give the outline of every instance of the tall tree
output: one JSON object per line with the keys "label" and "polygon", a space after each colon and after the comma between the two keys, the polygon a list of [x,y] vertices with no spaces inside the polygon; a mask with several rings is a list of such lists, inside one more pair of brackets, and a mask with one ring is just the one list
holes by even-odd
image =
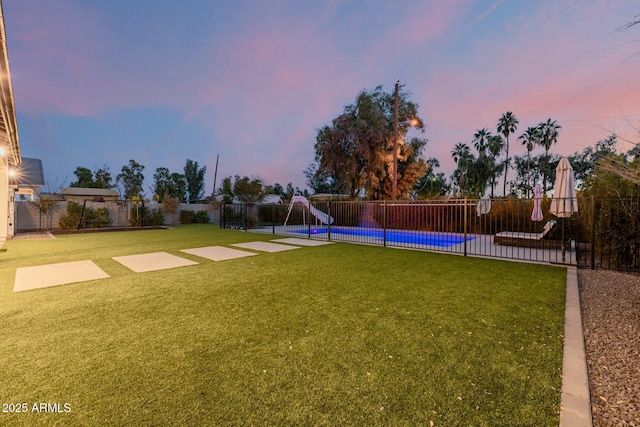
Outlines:
{"label": "tall tree", "polygon": [[189,159],[188,159],[184,167],[184,175],[186,179],[188,200],[189,203],[194,203],[203,198],[205,185],[204,182],[204,178],[206,171],[206,165],[200,168],[197,161],[195,162]]}
{"label": "tall tree", "polygon": [[256,176],[251,178],[245,176],[241,178],[236,175],[233,186],[233,193],[236,199],[242,203],[246,203],[251,206],[263,200],[265,196],[263,189],[264,182],[262,178]]}
{"label": "tall tree", "polygon": [[[540,138],[538,142],[545,150],[546,163],[549,164],[550,162],[549,155],[548,153],[551,146],[552,145],[557,143],[559,132],[562,127],[558,125],[556,121],[549,118],[546,122],[542,122],[537,126],[540,130]],[[546,194],[547,188],[547,183],[549,175],[546,171],[543,171],[543,189]]]}
{"label": "tall tree", "polygon": [[490,141],[493,139],[493,135],[486,127],[477,131],[474,135],[473,144],[478,152],[478,156],[477,161],[473,162],[469,171],[472,185],[469,189],[476,193],[480,193],[484,195],[486,188],[487,182],[491,180],[492,173],[494,173],[491,160],[487,153]]}
{"label": "tall tree", "polygon": [[251,206],[264,200],[266,194],[264,180],[258,176],[249,177],[247,176],[241,177],[237,175],[232,178],[231,176],[223,178],[219,192],[223,197],[225,203],[230,204],[236,202],[245,203]]}
{"label": "tall tree", "polygon": [[185,175],[174,172],[175,173],[171,173],[170,178],[168,193],[171,197],[178,199],[179,201],[186,202],[187,200],[187,181]]}
{"label": "tall tree", "polygon": [[165,197],[173,198],[181,202],[186,202],[187,184],[186,179],[184,175],[177,173],[171,173],[168,168],[160,167],[156,169],[153,177],[154,181],[153,187],[151,189],[154,194],[154,199],[160,201],[164,201]]}
{"label": "tall tree", "polygon": [[557,143],[559,132],[562,128],[556,121],[550,118],[545,122],[541,122],[538,126],[540,133],[540,139],[537,143],[541,146],[545,148],[545,155],[548,155],[548,152],[551,146],[552,145]]}
{"label": "tall tree", "polygon": [[315,194],[322,193],[342,194],[346,193],[346,184],[338,175],[336,171],[330,173],[326,170],[320,168],[317,162],[312,162],[304,172],[306,179],[306,184],[312,189]]}
{"label": "tall tree", "polygon": [[117,175],[117,182],[122,184],[124,198],[128,200],[136,198],[142,197],[143,186],[144,178],[143,171],[145,167],[131,158],[128,165],[123,166],[120,174]]}
{"label": "tall tree", "polygon": [[78,166],[74,172],[74,175],[76,175],[77,181],[71,183],[70,187],[95,188],[95,182],[93,178],[93,172],[89,169],[85,167]]}
{"label": "tall tree", "polygon": [[413,190],[414,198],[425,199],[436,198],[434,197],[444,196],[449,189],[450,188],[446,181],[444,173],[440,172],[436,172],[436,170],[440,165],[439,161],[435,158],[430,158],[425,161],[429,167],[426,175],[417,182]]}
{"label": "tall tree", "polygon": [[611,135],[603,140],[598,141],[594,147],[587,147],[581,152],[577,152],[570,156],[568,158],[573,168],[577,187],[581,187],[589,176],[593,174],[595,168],[600,161],[612,155],[616,155],[617,137],[616,135]]}
{"label": "tall tree", "polygon": [[224,203],[226,204],[230,204],[234,203],[233,183],[232,179],[233,178],[229,176],[222,179],[221,185],[219,191],[220,194],[222,194]]}
{"label": "tall tree", "polygon": [[507,177],[510,165],[509,150],[509,136],[517,130],[517,126],[519,122],[515,116],[512,111],[508,111],[501,116],[498,122],[497,127],[497,132],[505,137],[506,141],[505,148],[505,157],[504,176],[503,193],[506,197],[506,189]]}
{"label": "tall tree", "polygon": [[491,198],[494,198],[494,190],[497,183],[497,178],[502,172],[507,162],[500,162],[498,159],[504,147],[504,141],[500,135],[492,135],[489,139],[487,146],[488,154],[485,159],[486,167],[490,178]]}
{"label": "tall tree", "polygon": [[457,166],[452,175],[452,181],[454,185],[457,185],[461,195],[464,195],[467,190],[468,174],[470,166],[475,160],[474,156],[471,153],[469,145],[462,143],[457,143],[451,153],[453,159]]}
{"label": "tall tree", "polygon": [[279,195],[283,195],[284,193],[284,189],[281,184],[277,183],[276,182],[273,186],[273,194]]}
{"label": "tall tree", "polygon": [[467,158],[471,155],[470,148],[467,144],[463,143],[457,143],[451,153],[452,157],[454,161],[459,168],[460,162]]}
{"label": "tall tree", "polygon": [[94,180],[97,188],[110,189],[114,187],[113,180],[110,169],[106,164],[101,168],[97,169],[94,173]]}
{"label": "tall tree", "polygon": [[526,190],[525,195],[528,199],[529,195],[529,191],[532,187],[531,182],[531,173],[530,175],[531,167],[531,151],[533,150],[534,146],[539,145],[539,141],[541,137],[540,129],[537,127],[528,127],[526,130],[518,139],[521,140],[522,144],[526,146],[527,152],[527,159]]}
{"label": "tall tree", "polygon": [[165,197],[169,195],[170,180],[171,181],[169,169],[165,167],[158,167],[153,175],[154,183],[151,189],[154,194],[154,199],[158,201],[163,201]]}
{"label": "tall tree", "polygon": [[[307,179],[321,177],[332,181],[334,187],[342,187],[352,198],[362,194],[371,199],[391,198],[393,174],[393,149],[395,145],[393,128],[394,116],[394,95],[382,91],[382,87],[378,86],[373,92],[361,91],[354,103],[345,107],[343,113],[318,131],[315,145],[317,170],[307,174]],[[427,171],[427,165],[421,157],[421,152],[426,144],[426,139],[414,138],[408,142],[398,144],[397,188],[401,197],[406,197],[415,183]],[[419,131],[424,132],[424,123],[417,116],[418,105],[409,101],[407,93],[402,92],[398,94],[399,140],[403,142],[410,125],[404,120],[414,118]]]}
{"label": "tall tree", "polygon": [[477,130],[474,136],[473,141],[474,147],[478,152],[480,157],[486,156],[486,149],[487,151],[489,141],[491,137],[491,132],[486,128],[482,128],[484,129]]}
{"label": "tall tree", "polygon": [[114,187],[113,182],[112,184],[113,179],[110,172],[109,167],[105,165],[94,172],[85,167],[77,167],[74,173],[77,177],[77,181],[71,183],[70,187],[96,188],[109,189]]}

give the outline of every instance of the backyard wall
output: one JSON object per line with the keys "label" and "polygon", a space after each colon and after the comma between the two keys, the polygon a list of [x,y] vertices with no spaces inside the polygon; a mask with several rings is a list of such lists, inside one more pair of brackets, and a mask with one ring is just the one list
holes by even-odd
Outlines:
{"label": "backyard wall", "polygon": [[[67,201],[61,201],[50,211],[49,215],[41,214],[36,206],[27,201],[16,202],[15,219],[16,233],[60,228],[60,218],[67,213]],[[220,209],[210,204],[180,204],[177,211],[173,214],[170,214],[161,203],[144,204],[151,211],[160,209],[164,217],[164,225],[172,225],[180,223],[180,211],[184,209],[196,212],[205,211],[209,214],[210,223],[218,223],[220,218]],[[127,206],[113,202],[87,202],[86,206],[95,210],[102,208],[108,209],[109,213],[109,217],[112,221],[111,226],[116,227],[124,227],[129,226],[130,207],[135,205]]]}

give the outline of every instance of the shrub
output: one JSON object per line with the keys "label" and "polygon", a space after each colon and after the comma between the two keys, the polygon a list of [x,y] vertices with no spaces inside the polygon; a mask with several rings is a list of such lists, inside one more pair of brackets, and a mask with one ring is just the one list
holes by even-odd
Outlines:
{"label": "shrub", "polygon": [[164,223],[164,216],[159,208],[157,209],[153,209],[151,213],[148,217],[148,225],[156,226],[163,225]]}
{"label": "shrub", "polygon": [[92,226],[97,228],[110,226],[112,224],[112,220],[109,216],[109,211],[106,207],[102,207],[95,210],[88,208],[85,211],[85,217]]}
{"label": "shrub", "polygon": [[82,210],[82,207],[77,203],[70,201],[67,204],[67,213],[61,216],[59,222],[60,228],[65,229],[70,229],[77,228],[80,222]]}
{"label": "shrub", "polygon": [[252,215],[247,215],[245,225],[247,229],[251,229],[255,228],[257,221],[256,217]]}
{"label": "shrub", "polygon": [[142,226],[143,217],[144,218],[148,217],[149,211],[147,207],[143,207],[138,205],[136,205],[132,207],[131,206],[130,211],[129,222],[130,226]]}
{"label": "shrub", "polygon": [[180,211],[180,218],[179,220],[181,224],[190,224],[196,221],[196,213],[192,210],[190,210],[184,209]]}
{"label": "shrub", "polygon": [[210,222],[210,218],[207,212],[208,211],[198,211],[195,216],[195,222],[204,224]]}
{"label": "shrub", "polygon": [[84,218],[82,217],[83,213],[82,206],[79,204],[71,201],[67,203],[67,213],[60,218],[59,225],[61,229],[72,229],[81,226],[88,228],[98,228],[110,226],[112,222],[107,208],[103,208],[93,209],[86,206],[84,210]]}

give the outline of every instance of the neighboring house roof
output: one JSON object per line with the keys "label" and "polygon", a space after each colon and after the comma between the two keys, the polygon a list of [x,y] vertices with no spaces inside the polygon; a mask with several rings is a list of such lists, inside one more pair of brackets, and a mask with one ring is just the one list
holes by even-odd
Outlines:
{"label": "neighboring house roof", "polygon": [[338,199],[349,199],[350,197],[349,195],[345,194],[338,194],[322,193],[319,193],[309,196],[309,199],[314,200],[319,200]]}
{"label": "neighboring house roof", "polygon": [[63,196],[61,194],[53,193],[40,193],[40,198],[42,199],[55,200],[59,201],[63,201],[65,200]]}
{"label": "neighboring house roof", "polygon": [[273,194],[266,194],[264,198],[260,203],[263,204],[282,204],[282,197],[281,195]]}
{"label": "neighboring house roof", "polygon": [[42,161],[39,159],[22,157],[22,164],[16,168],[16,174],[10,178],[10,185],[33,188],[39,188],[45,185]]}
{"label": "neighboring house roof", "polygon": [[99,197],[119,197],[119,194],[116,190],[110,189],[92,188],[74,187],[61,187],[61,194],[64,196],[76,196]]}
{"label": "neighboring house roof", "polygon": [[[263,200],[256,204],[282,204],[283,200],[281,195],[271,194],[267,194]],[[215,196],[215,200],[219,202],[224,202],[224,195],[219,194]],[[243,204],[243,202],[234,196],[232,204]]]}

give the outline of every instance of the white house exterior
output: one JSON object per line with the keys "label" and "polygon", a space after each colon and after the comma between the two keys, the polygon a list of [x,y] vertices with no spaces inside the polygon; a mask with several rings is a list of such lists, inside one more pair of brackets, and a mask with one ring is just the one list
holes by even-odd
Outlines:
{"label": "white house exterior", "polygon": [[14,236],[14,190],[10,186],[9,178],[11,170],[21,164],[22,160],[20,151],[13,93],[7,48],[4,16],[0,0],[0,244],[9,237]]}

